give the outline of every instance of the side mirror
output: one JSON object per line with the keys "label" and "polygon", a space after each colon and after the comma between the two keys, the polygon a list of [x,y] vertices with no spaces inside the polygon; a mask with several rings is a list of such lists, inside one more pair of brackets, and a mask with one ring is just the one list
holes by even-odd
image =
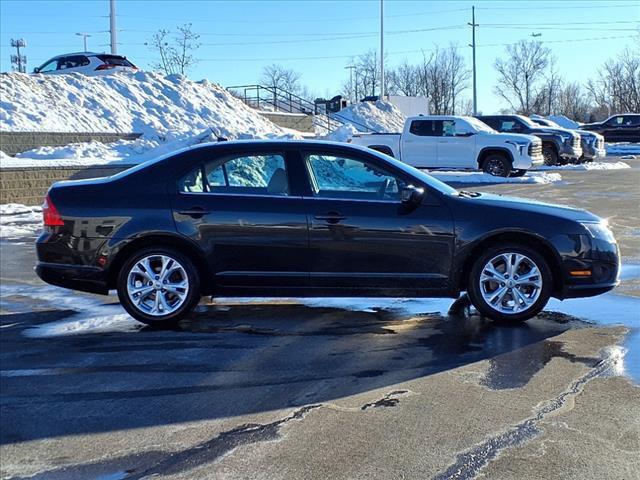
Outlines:
{"label": "side mirror", "polygon": [[40,68],[36,67],[35,69],[34,67],[33,73],[37,74],[38,73],[40,72]]}
{"label": "side mirror", "polygon": [[401,189],[400,193],[401,199],[402,204],[417,204],[421,202],[424,196],[425,192],[423,188],[417,187],[410,185]]}

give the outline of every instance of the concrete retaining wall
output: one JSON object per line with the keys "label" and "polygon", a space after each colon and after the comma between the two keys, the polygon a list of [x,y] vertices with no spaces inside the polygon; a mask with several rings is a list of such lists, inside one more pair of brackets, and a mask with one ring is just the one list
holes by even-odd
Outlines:
{"label": "concrete retaining wall", "polygon": [[109,176],[131,167],[133,165],[120,165],[116,166],[108,165],[106,166],[77,167],[72,168],[66,167],[38,167],[4,168],[0,170],[0,204],[9,203],[18,203],[28,205],[41,205],[45,194],[52,183],[61,180],[95,178]]}
{"label": "concrete retaining wall", "polygon": [[260,114],[279,126],[304,132],[314,133],[313,115],[291,113],[271,112],[267,112],[261,111]]}
{"label": "concrete retaining wall", "polygon": [[11,156],[25,151],[44,146],[63,146],[73,143],[80,143],[94,141],[105,143],[114,142],[120,140],[135,140],[142,135],[138,133],[98,133],[84,132],[80,133],[70,132],[0,132],[0,150]]}

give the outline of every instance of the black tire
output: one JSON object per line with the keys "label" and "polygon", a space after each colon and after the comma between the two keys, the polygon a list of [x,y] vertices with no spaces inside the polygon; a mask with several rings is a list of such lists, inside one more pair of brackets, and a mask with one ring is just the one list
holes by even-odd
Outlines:
{"label": "black tire", "polygon": [[[174,325],[189,314],[195,307],[201,298],[199,274],[190,258],[176,250],[168,247],[149,247],[141,250],[132,255],[123,265],[118,275],[117,282],[117,289],[119,300],[129,315],[139,321],[148,325],[164,327]],[[179,265],[182,269],[178,271],[181,276],[185,276],[189,283],[182,302],[178,307],[179,297],[168,292],[162,295],[165,301],[169,298],[167,305],[171,306],[171,301],[174,297],[176,309],[167,315],[157,314],[151,314],[142,307],[135,305],[129,295],[128,287],[135,288],[129,282],[131,272],[136,264],[147,257],[157,257],[157,261],[152,259],[152,269],[157,269],[156,263],[161,261],[160,256],[168,257],[176,262],[173,266]],[[151,292],[144,298],[154,295],[153,300],[157,298],[159,289]],[[159,280],[159,275],[155,275],[153,281],[157,281],[157,288],[162,287]],[[146,288],[154,288],[150,285]]]}
{"label": "black tire", "polygon": [[512,170],[511,174],[509,175],[512,177],[521,177],[525,175],[527,171],[527,170],[522,169],[518,169],[516,170]]}
{"label": "black tire", "polygon": [[548,166],[554,166],[559,165],[559,156],[554,146],[549,144],[544,144],[543,147],[542,152],[544,159],[544,164]]}
{"label": "black tire", "polygon": [[487,173],[493,176],[505,177],[509,177],[512,170],[512,163],[506,156],[502,154],[497,153],[488,155],[484,160],[482,164],[482,169],[484,173]]}
{"label": "black tire", "polygon": [[[553,289],[553,278],[550,269],[544,257],[531,248],[526,246],[510,243],[511,244],[497,245],[489,248],[476,260],[471,269],[468,280],[467,291],[471,302],[482,315],[497,321],[518,322],[527,320],[538,314],[546,305]],[[514,253],[526,256],[538,269],[542,283],[536,300],[528,307],[512,313],[499,311],[485,300],[480,284],[480,278],[485,267],[494,258],[507,253]],[[496,290],[507,287],[507,292],[500,301],[500,306],[507,300],[505,308],[509,307],[509,302],[514,304],[512,308],[515,308],[515,297],[511,292],[514,288],[496,281]],[[529,289],[533,292],[533,287],[521,287]],[[489,291],[488,295],[494,293]],[[528,291],[524,291],[526,296]],[[514,276],[512,283],[516,277]]]}

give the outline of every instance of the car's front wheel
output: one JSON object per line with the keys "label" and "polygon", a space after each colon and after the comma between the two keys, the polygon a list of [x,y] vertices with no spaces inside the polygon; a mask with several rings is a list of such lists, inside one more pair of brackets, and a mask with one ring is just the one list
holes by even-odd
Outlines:
{"label": "car's front wheel", "polygon": [[512,165],[508,158],[504,155],[500,154],[489,154],[482,164],[483,171],[493,176],[505,177],[509,177],[512,170]]}
{"label": "car's front wheel", "polygon": [[124,264],[119,274],[117,284],[118,295],[121,303],[127,312],[138,321],[151,325],[166,325],[176,323],[191,312],[200,299],[200,283],[198,273],[192,262],[188,257],[173,249],[164,247],[144,249],[131,256]]}
{"label": "car's front wheel", "polygon": [[468,280],[468,294],[472,303],[483,316],[502,321],[523,321],[533,317],[542,310],[550,298],[553,280],[549,266],[543,257],[531,248],[514,244],[490,248],[477,259],[473,265]]}
{"label": "car's front wheel", "polygon": [[554,166],[560,164],[559,160],[559,156],[554,146],[546,144],[544,144],[542,152],[544,160],[544,164],[548,166]]}

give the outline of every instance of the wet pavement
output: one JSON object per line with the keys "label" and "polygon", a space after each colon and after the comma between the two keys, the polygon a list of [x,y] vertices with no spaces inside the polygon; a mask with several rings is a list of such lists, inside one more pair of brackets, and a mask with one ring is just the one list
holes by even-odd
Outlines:
{"label": "wet pavement", "polygon": [[[0,415],[0,475],[4,478],[66,479],[213,478],[545,478],[637,478],[640,470],[640,351],[637,284],[640,275],[636,211],[626,203],[640,203],[638,168],[621,172],[563,172],[564,185],[488,186],[481,189],[579,205],[610,218],[626,262],[621,289],[600,298],[553,303],[537,317],[521,325],[498,324],[476,316],[464,300],[409,300],[352,303],[345,301],[203,301],[194,316],[174,330],[153,330],[130,319],[112,297],[79,294],[43,285],[33,274],[34,249],[29,239],[0,242]],[[585,190],[599,191],[606,177],[605,192],[616,182],[632,197],[594,195],[591,200],[579,194]]]}

